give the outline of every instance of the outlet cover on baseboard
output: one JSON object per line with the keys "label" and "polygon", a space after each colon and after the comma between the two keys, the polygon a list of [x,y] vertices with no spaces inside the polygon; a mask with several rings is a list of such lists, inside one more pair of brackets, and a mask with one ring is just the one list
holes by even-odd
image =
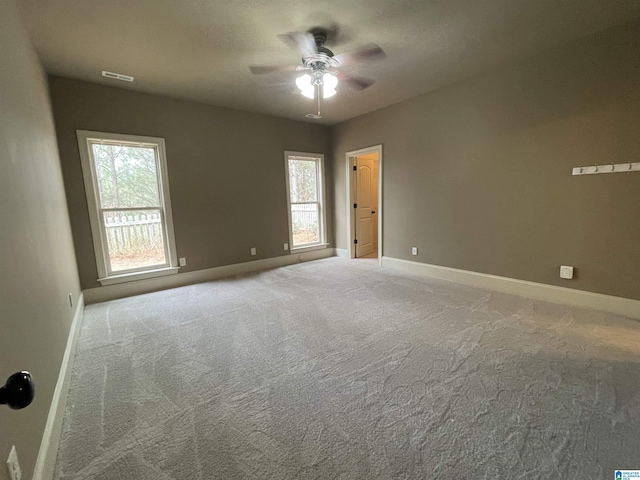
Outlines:
{"label": "outlet cover on baseboard", "polygon": [[564,265],[560,267],[560,277],[564,279],[573,279],[574,271],[574,270],[573,266],[564,266]]}
{"label": "outlet cover on baseboard", "polygon": [[413,256],[419,255],[418,254],[418,248],[416,247],[412,247],[412,251],[411,252]]}
{"label": "outlet cover on baseboard", "polygon": [[186,266],[187,262],[186,261],[186,257],[180,257],[179,260],[179,266]]}
{"label": "outlet cover on baseboard", "polygon": [[255,247],[252,247],[251,250],[251,255],[254,256],[255,256],[257,252]]}
{"label": "outlet cover on baseboard", "polygon": [[284,250],[287,251],[289,250],[289,245],[288,243],[284,243]]}

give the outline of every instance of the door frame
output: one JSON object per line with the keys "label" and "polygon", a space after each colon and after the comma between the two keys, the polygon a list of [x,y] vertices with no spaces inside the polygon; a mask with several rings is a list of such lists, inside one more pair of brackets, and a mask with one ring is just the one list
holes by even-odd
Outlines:
{"label": "door frame", "polygon": [[356,177],[352,168],[354,164],[353,158],[359,156],[372,153],[378,153],[378,204],[377,208],[378,220],[378,263],[381,265],[382,254],[383,250],[383,157],[382,144],[380,144],[347,152],[345,155],[346,179],[346,197],[348,201],[346,206],[347,210],[347,226],[346,230],[347,234],[348,258],[352,259],[356,257],[356,249],[352,239],[355,239],[356,227],[355,209],[353,207],[355,200],[355,187]]}

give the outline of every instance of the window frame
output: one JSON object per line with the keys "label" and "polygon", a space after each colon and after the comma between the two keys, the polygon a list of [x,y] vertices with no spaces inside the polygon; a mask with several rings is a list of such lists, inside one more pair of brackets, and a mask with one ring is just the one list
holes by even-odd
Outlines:
{"label": "window frame", "polygon": [[[292,151],[284,151],[287,208],[289,233],[289,250],[291,254],[300,252],[327,248],[326,221],[325,177],[324,166],[324,154]],[[316,175],[317,197],[317,201],[319,212],[319,241],[315,243],[305,244],[295,247],[293,243],[292,208],[290,186],[289,159],[293,157],[294,159],[313,160],[317,162]],[[315,203],[313,202],[300,202],[303,203]]]}
{"label": "window frame", "polygon": [[[77,136],[93,242],[99,281],[103,286],[108,285],[174,274],[179,270],[176,248],[169,188],[169,183],[166,159],[165,142],[163,138],[155,137],[111,133],[82,130],[76,130]],[[154,148],[156,152],[156,171],[160,201],[160,206],[152,209],[159,210],[163,227],[164,242],[166,263],[162,265],[157,265],[114,272],[109,270],[109,256],[105,224],[100,218],[101,206],[99,195],[98,182],[91,145],[96,143]],[[128,210],[124,206],[113,210]],[[148,207],[136,207],[137,211]]]}

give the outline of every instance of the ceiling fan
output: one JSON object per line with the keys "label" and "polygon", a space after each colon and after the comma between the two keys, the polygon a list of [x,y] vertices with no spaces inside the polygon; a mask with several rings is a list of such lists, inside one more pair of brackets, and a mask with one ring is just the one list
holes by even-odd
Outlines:
{"label": "ceiling fan", "polygon": [[339,67],[347,67],[362,61],[382,59],[387,55],[378,45],[372,43],[353,51],[336,55],[329,49],[325,45],[329,36],[336,36],[337,27],[330,29],[316,27],[304,32],[291,32],[278,36],[284,43],[299,50],[302,54],[302,65],[260,66],[249,66],[250,72],[257,75],[281,72],[305,72],[296,79],[296,85],[303,96],[312,99],[317,99],[317,114],[306,114],[308,118],[321,119],[320,106],[320,99],[330,97],[336,94],[336,88],[339,82],[343,83],[356,90],[362,90],[371,86],[375,81],[367,78],[354,76],[340,71]]}

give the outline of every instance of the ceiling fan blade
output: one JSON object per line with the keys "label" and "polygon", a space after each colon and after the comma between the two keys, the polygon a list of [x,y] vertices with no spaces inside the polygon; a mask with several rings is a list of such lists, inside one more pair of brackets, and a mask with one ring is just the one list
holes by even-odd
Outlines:
{"label": "ceiling fan blade", "polygon": [[250,73],[257,75],[273,73],[278,72],[293,72],[297,70],[297,66],[249,66]]}
{"label": "ceiling fan blade", "polygon": [[318,53],[315,41],[313,35],[307,32],[288,32],[290,33],[278,35],[281,40],[290,47],[299,49],[302,53],[304,58],[316,55]]}
{"label": "ceiling fan blade", "polygon": [[361,91],[369,87],[375,83],[374,80],[362,77],[357,77],[341,73],[337,75],[340,81],[340,82],[344,83],[351,88]]}
{"label": "ceiling fan blade", "polygon": [[344,66],[355,63],[370,60],[376,60],[385,58],[386,54],[382,48],[376,44],[369,44],[357,50],[336,55],[333,58],[338,61],[340,66]]}
{"label": "ceiling fan blade", "polygon": [[257,85],[260,91],[271,94],[299,94],[299,90],[297,88],[294,83],[290,82],[283,82],[263,84]]}

